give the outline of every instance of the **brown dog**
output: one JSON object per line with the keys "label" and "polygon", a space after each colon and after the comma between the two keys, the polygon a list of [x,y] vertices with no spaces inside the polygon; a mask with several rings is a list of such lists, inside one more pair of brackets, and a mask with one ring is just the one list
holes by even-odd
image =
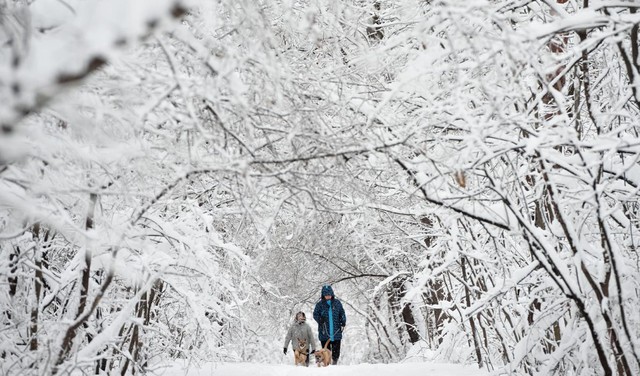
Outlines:
{"label": "brown dog", "polygon": [[320,367],[325,367],[331,364],[332,352],[328,349],[328,345],[330,341],[331,340],[327,340],[327,341],[322,349],[316,351],[315,354],[316,364]]}
{"label": "brown dog", "polygon": [[298,348],[294,350],[294,361],[296,366],[300,365],[305,366],[306,364],[308,349],[308,345],[306,339],[298,339]]}

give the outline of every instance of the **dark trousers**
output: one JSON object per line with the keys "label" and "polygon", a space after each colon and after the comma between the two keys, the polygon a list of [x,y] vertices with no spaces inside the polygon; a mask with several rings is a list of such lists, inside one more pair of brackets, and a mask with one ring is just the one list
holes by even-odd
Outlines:
{"label": "dark trousers", "polygon": [[340,356],[340,352],[341,340],[335,340],[331,342],[330,342],[328,346],[328,347],[332,352],[332,358],[335,362],[336,361],[338,360]]}

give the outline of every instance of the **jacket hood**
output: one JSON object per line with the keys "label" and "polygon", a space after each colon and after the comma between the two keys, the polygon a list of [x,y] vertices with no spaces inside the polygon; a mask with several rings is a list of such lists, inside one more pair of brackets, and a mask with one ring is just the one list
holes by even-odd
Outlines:
{"label": "jacket hood", "polygon": [[335,296],[332,287],[329,285],[325,285],[322,287],[321,294],[321,298],[322,298],[327,295],[329,295],[333,297]]}

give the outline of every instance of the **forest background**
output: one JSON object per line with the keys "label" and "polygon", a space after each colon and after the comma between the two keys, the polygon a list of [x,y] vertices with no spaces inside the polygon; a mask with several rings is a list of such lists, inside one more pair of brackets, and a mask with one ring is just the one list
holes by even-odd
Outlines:
{"label": "forest background", "polygon": [[640,65],[638,35],[640,3],[634,1],[554,0],[299,0],[108,0],[0,0],[0,372],[7,374],[122,373],[150,372],[164,360],[266,362],[281,350],[285,331],[298,309],[310,313],[322,285],[330,282],[347,309],[348,323],[343,352],[346,362],[398,362],[419,351],[452,362],[472,362],[499,375],[636,375],[640,373],[640,260],[638,254],[640,161]]}

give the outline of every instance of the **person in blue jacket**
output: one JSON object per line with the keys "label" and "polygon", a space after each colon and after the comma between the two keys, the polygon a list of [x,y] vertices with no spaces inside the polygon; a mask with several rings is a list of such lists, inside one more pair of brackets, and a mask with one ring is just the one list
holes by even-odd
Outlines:
{"label": "person in blue jacket", "polygon": [[321,299],[316,303],[313,315],[314,320],[318,323],[318,335],[320,343],[319,347],[323,347],[329,340],[329,348],[332,352],[332,364],[337,364],[340,354],[340,346],[344,329],[346,325],[346,315],[341,302],[336,298],[331,285],[324,285],[321,291]]}

